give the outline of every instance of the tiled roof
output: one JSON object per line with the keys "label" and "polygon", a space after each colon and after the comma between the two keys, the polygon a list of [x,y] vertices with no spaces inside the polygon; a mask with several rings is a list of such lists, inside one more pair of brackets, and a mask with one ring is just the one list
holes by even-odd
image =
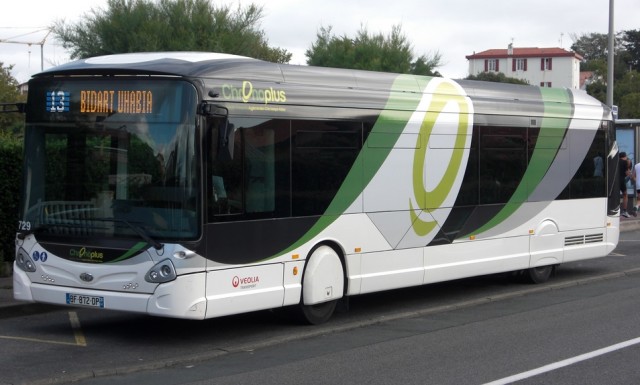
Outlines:
{"label": "tiled roof", "polygon": [[580,79],[579,83],[581,89],[587,83],[593,80],[593,79],[596,75],[597,74],[593,71],[581,71],[580,74]]}
{"label": "tiled roof", "polygon": [[574,57],[582,61],[582,56],[574,52],[568,51],[558,47],[546,48],[528,47],[516,48],[514,46],[512,55],[508,55],[509,49],[491,49],[469,55],[465,57],[468,59],[488,59],[514,57],[520,58],[539,57]]}

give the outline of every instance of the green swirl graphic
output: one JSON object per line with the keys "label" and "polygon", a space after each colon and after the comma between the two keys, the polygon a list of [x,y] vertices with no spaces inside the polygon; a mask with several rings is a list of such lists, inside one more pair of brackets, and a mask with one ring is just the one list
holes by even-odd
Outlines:
{"label": "green swirl graphic", "polygon": [[574,110],[570,93],[567,89],[545,88],[540,88],[541,95],[544,106],[544,115],[542,119],[539,136],[527,168],[516,190],[502,209],[492,218],[473,233],[480,234],[493,228],[502,223],[519,209],[528,199],[545,177],[547,173],[552,166],[566,136]]}
{"label": "green swirl graphic", "polygon": [[[422,123],[417,143],[413,166],[413,187],[416,203],[423,212],[429,213],[441,206],[449,194],[456,180],[458,172],[464,156],[464,147],[468,133],[468,127],[469,111],[466,98],[450,83],[440,83],[433,93],[433,98],[428,108]],[[457,103],[459,108],[458,117],[458,125],[453,153],[444,175],[436,187],[431,191],[426,190],[424,181],[425,173],[425,161],[429,140],[434,126],[438,117],[446,105],[451,102]],[[409,199],[411,221],[415,233],[420,236],[425,236],[436,227],[436,221],[423,221],[415,212],[413,201]]]}

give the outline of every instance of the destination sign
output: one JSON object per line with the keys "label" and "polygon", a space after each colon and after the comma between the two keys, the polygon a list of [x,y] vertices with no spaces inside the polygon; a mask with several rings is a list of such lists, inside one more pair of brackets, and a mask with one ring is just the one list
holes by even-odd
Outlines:
{"label": "destination sign", "polygon": [[153,113],[153,92],[149,90],[119,90],[107,89],[103,90],[80,90],[80,113],[115,113],[138,114],[146,114]]}
{"label": "destination sign", "polygon": [[[115,113],[130,114],[149,114],[153,113],[153,102],[154,98],[153,91],[149,90],[126,90],[104,89],[99,90],[93,89],[84,89],[79,91],[79,112],[83,114],[98,113],[106,113],[111,114]],[[72,95],[70,91],[59,90],[55,91],[48,91],[46,95],[46,112],[67,112],[74,111],[78,94]],[[70,103],[74,100],[74,104]]]}

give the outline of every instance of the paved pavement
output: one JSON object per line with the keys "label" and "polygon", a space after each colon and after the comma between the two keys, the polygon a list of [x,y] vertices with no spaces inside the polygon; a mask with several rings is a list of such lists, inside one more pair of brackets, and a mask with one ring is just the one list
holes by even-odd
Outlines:
{"label": "paved pavement", "polygon": [[16,306],[21,303],[13,299],[12,284],[12,277],[10,276],[8,277],[0,277],[0,317],[4,315],[7,308]]}
{"label": "paved pavement", "polygon": [[[8,277],[0,277],[0,318],[12,315],[29,314],[34,312],[36,307],[42,307],[48,305],[35,304],[13,300],[12,277]],[[640,215],[639,217],[621,218],[621,231],[633,231],[640,230]]]}

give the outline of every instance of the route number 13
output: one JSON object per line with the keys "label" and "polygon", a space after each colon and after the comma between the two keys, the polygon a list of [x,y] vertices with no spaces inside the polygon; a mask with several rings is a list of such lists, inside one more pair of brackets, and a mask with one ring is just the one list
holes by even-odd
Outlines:
{"label": "route number 13", "polygon": [[47,93],[47,112],[65,112],[69,111],[69,92],[61,91],[51,91]]}

